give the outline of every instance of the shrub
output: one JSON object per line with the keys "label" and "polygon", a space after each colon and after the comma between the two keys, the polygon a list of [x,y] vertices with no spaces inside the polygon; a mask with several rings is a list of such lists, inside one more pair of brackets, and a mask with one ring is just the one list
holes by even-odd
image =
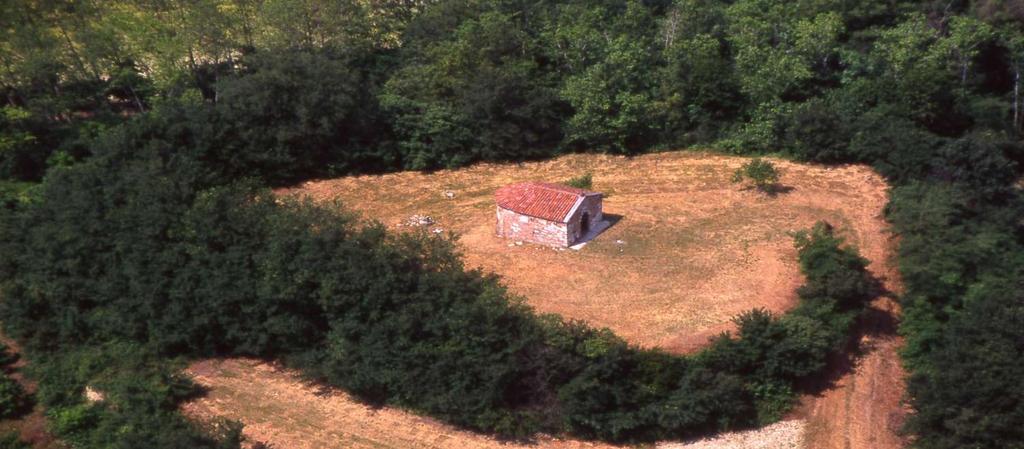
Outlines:
{"label": "shrub", "polygon": [[18,382],[11,378],[0,374],[0,419],[11,418],[16,416],[24,412],[29,404],[28,399],[24,390]]}
{"label": "shrub", "polygon": [[591,189],[592,187],[593,174],[590,171],[584,174],[570,179],[565,183],[569,186],[581,189]]}
{"label": "shrub", "polygon": [[797,399],[797,394],[789,384],[785,382],[768,382],[756,384],[751,388],[756,401],[757,417],[757,421],[758,425],[766,425],[778,421],[790,410]]}
{"label": "shrub", "polygon": [[0,343],[0,369],[6,368],[17,361],[19,357],[17,354],[11,351],[9,347],[2,343]]}
{"label": "shrub", "polygon": [[809,280],[797,292],[804,301],[813,302],[818,298],[836,301],[841,308],[846,310],[863,308],[864,302],[873,297],[877,287],[866,270],[867,260],[860,256],[854,248],[842,248],[843,240],[835,235],[831,226],[824,222],[819,222],[809,231],[798,232],[795,236],[795,244],[799,252],[799,261],[801,269]]}
{"label": "shrub", "polygon": [[4,434],[0,435],[0,449],[31,449],[31,445],[21,440],[19,435],[14,432]]}
{"label": "shrub", "polygon": [[768,192],[774,189],[779,180],[779,173],[772,162],[756,158],[744,164],[745,165],[735,171],[732,179],[732,183],[739,183],[745,180],[749,180],[753,183],[754,187],[761,191]]}

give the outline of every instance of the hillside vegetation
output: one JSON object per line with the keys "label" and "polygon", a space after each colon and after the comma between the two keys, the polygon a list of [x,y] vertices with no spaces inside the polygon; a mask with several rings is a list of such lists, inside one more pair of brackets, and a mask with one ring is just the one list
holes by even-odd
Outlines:
{"label": "hillside vegetation", "polygon": [[[239,432],[233,423],[204,429],[178,416],[175,404],[197,392],[178,372],[186,358],[219,354],[274,356],[371,401],[397,403],[467,427],[516,436],[547,428],[605,440],[647,440],[771,421],[784,411],[800,382],[819,373],[827,353],[840,350],[869,290],[862,260],[822,226],[800,239],[802,268],[807,278],[799,307],[781,318],[757,311],[741,315],[738,335],[721,337],[707,352],[689,359],[631,348],[609,332],[533,315],[488,275],[466,270],[446,239],[396,234],[333,209],[276,200],[263,186],[289,184],[313,177],[405,169],[428,170],[485,161],[520,161],[579,151],[625,154],[699,145],[737,154],[775,153],[804,161],[869,163],[894,185],[886,214],[900,238],[903,321],[913,444],[921,448],[1024,447],[1024,336],[1022,220],[1020,74],[1024,60],[1024,18],[1016,1],[765,0],[442,1],[203,0],[194,2],[2,0],[0,52],[0,281],[3,328],[25,346],[53,431],[76,447],[237,447]],[[105,392],[107,400],[95,404],[81,398],[86,385]]]}

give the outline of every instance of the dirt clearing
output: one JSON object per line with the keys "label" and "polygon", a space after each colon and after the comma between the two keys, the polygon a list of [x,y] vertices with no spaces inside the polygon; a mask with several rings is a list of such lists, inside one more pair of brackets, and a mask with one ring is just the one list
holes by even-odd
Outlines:
{"label": "dirt clearing", "polygon": [[[827,219],[872,262],[873,272],[889,258],[892,246],[882,214],[887,198],[887,185],[881,177],[864,166],[819,167],[776,160],[786,192],[773,197],[739,188],[729,180],[734,170],[750,159],[688,152],[670,152],[629,158],[603,155],[571,155],[544,162],[517,164],[481,164],[469,168],[431,173],[406,172],[379,176],[362,176],[310,182],[279,193],[309,196],[317,200],[340,200],[348,208],[397,229],[408,229],[410,221],[427,223],[426,229],[457,232],[467,265],[499,274],[514,293],[522,295],[537,311],[585,320],[595,326],[607,327],[634,344],[688,353],[704,345],[709,337],[732,328],[731,318],[756,306],[780,313],[795,304],[795,290],[802,282],[790,233]],[[522,181],[560,182],[588,172],[593,174],[593,189],[605,193],[604,210],[614,224],[580,251],[558,250],[529,244],[519,246],[495,236],[494,192],[499,186]]]}
{"label": "dirt clearing", "polygon": [[[655,154],[632,158],[577,154],[545,162],[510,165],[483,164],[462,170],[353,177],[307,183],[280,193],[306,195],[318,200],[341,199],[348,207],[395,229],[408,229],[408,223],[461,234],[459,241],[468,265],[500,274],[513,292],[520,294],[540,312],[556,313],[610,328],[633,343],[686,353],[702,346],[710,335],[730,329],[732,316],[758,306],[781,313],[795,303],[795,289],[802,281],[789,232],[808,228],[820,219],[829,221],[872,262],[869,268],[890,290],[899,290],[892,258],[894,243],[882,216],[888,188],[880,176],[862,166],[820,167],[777,161],[787,192],[774,197],[739,189],[729,181],[733,171],[748,159],[688,152]],[[382,448],[612,448],[603,444],[541,437],[532,445],[507,444],[393,408],[372,409],[357,402],[343,392],[305,383],[294,373],[250,359],[197,362],[189,371],[210,395],[186,405],[184,412],[199,419],[221,416],[242,421],[250,439],[289,449]],[[833,383],[819,395],[806,397],[791,419],[756,431],[725,434],[707,440],[658,444],[654,447],[678,449],[802,448],[813,449],[896,449],[902,444],[895,431],[902,421],[903,374],[895,351],[900,343],[893,330],[898,310],[889,298],[879,298],[859,331],[860,348],[854,362],[834,368]],[[493,192],[502,185],[526,180],[561,181],[588,172],[594,173],[594,190],[606,192],[605,211],[616,223],[579,252],[516,244],[495,237]]]}
{"label": "dirt clearing", "polygon": [[[372,408],[358,402],[342,391],[306,383],[294,372],[252,359],[206,360],[190,366],[188,372],[199,383],[210,389],[209,396],[185,405],[184,413],[198,419],[224,417],[244,422],[248,443],[262,442],[280,449],[609,449],[620,447],[600,443],[557,439],[541,435],[532,443],[505,443],[483,435],[457,429],[434,420],[391,408]],[[682,449],[779,449],[800,447],[805,426],[803,421],[793,420],[778,423],[760,430],[732,433],[698,441],[641,446],[645,448]]]}

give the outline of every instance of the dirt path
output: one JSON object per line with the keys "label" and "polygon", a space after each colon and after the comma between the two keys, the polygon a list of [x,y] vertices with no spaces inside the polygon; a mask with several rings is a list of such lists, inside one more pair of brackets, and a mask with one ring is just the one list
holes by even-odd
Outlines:
{"label": "dirt path", "polygon": [[908,445],[908,440],[899,433],[909,411],[903,404],[906,373],[902,366],[898,352],[904,341],[897,334],[900,311],[896,298],[902,291],[895,250],[897,237],[889,233],[886,226],[878,230],[885,241],[883,245],[861,247],[861,253],[872,261],[868,269],[881,282],[887,294],[874,300],[855,332],[856,348],[848,361],[834,364],[834,382],[818,395],[804,397],[795,415],[807,419],[808,423],[805,448],[810,449],[898,449]]}
{"label": "dirt path", "polygon": [[903,341],[895,334],[896,326],[894,317],[898,316],[898,308],[894,301],[888,298],[880,298],[873,302],[871,311],[862,327],[859,352],[851,371],[843,375],[828,389],[819,395],[805,397],[795,415],[806,418],[808,422],[806,449],[897,449],[906,446],[907,442],[898,434],[908,412],[903,406],[902,401],[905,391],[905,375],[897,352]]}
{"label": "dirt path", "polygon": [[[434,420],[392,408],[372,408],[358,402],[345,392],[306,383],[294,372],[253,359],[206,360],[191,366],[187,371],[196,381],[210,389],[209,396],[185,405],[184,413],[198,419],[225,417],[244,422],[248,443],[262,442],[281,449],[612,449],[621,447],[599,443],[573,440],[564,440],[541,436],[531,443],[505,443],[483,435],[454,428]],[[786,421],[754,431],[732,433],[698,441],[657,444],[646,448],[681,449],[778,449],[799,447],[805,426],[803,420]]]}

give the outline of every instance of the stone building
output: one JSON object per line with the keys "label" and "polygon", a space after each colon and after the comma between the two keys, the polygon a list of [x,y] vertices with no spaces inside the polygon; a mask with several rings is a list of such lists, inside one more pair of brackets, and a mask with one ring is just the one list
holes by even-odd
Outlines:
{"label": "stone building", "polygon": [[516,240],[551,246],[566,247],[574,245],[584,239],[602,223],[602,194],[557,184],[534,182],[525,182],[502,187],[496,191],[496,231],[498,236]]}

